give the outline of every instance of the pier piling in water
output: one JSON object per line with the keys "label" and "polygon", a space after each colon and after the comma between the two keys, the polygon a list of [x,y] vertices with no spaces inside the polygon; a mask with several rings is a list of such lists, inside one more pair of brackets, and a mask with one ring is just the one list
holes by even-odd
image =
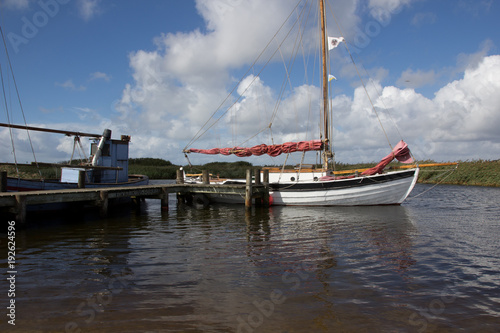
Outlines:
{"label": "pier piling in water", "polygon": [[252,171],[253,170],[250,169],[246,170],[246,183],[245,188],[246,186],[245,193],[245,206],[247,209],[251,207],[252,205]]}

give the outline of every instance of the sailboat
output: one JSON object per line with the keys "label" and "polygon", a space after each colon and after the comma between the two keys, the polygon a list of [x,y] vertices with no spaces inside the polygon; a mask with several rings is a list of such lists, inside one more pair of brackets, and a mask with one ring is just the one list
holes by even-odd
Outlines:
{"label": "sailboat", "polygon": [[[387,205],[399,205],[406,199],[416,184],[419,172],[419,167],[414,160],[406,143],[400,140],[376,166],[363,170],[355,170],[349,175],[334,170],[333,164],[332,137],[330,118],[329,81],[333,78],[328,74],[329,53],[346,40],[342,37],[328,37],[326,27],[325,0],[318,0],[319,4],[321,65],[322,87],[322,131],[315,140],[291,142],[270,145],[262,144],[247,148],[243,147],[200,149],[186,147],[183,151],[186,154],[195,153],[208,154],[235,155],[241,157],[265,155],[274,156],[299,152],[315,151],[320,153],[322,162],[320,167],[302,164],[294,169],[280,168],[268,168],[269,172],[270,204],[275,205],[336,206]],[[243,202],[243,198],[229,195],[210,194],[208,198],[210,201],[232,203]],[[386,171],[384,170],[393,159],[406,163],[412,164],[410,167]],[[238,180],[226,180],[221,184],[234,184]]]}

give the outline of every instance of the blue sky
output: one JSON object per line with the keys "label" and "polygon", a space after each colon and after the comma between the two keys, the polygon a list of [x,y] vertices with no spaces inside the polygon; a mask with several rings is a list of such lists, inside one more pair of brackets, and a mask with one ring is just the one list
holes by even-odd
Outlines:
{"label": "blue sky", "polygon": [[[147,0],[1,0],[0,21],[5,37],[27,121],[30,125],[97,133],[111,127],[115,138],[124,133],[132,136],[131,157],[160,157],[182,165],[186,163],[181,151],[227,95],[299,0]],[[395,122],[399,131],[387,129],[391,144],[396,144],[401,134],[417,158],[439,160],[497,159],[500,151],[500,78],[499,31],[500,3],[490,0],[433,1],[429,0],[391,0],[339,1],[329,0],[328,12],[333,11],[340,24],[349,49],[365,80],[374,105],[381,113],[382,121]],[[334,112],[336,157],[339,162],[376,161],[387,154],[388,145],[376,123],[345,46],[341,46],[331,52],[331,70],[338,80],[334,82],[332,100]],[[254,131],[268,123],[282,76],[266,75],[255,81],[257,88],[245,90],[241,83],[238,90],[244,95],[234,108],[244,114],[228,113],[229,120],[221,121],[221,129],[214,128],[190,147],[203,148],[239,145]],[[318,92],[308,83],[300,83],[285,95],[283,106],[298,110],[298,115],[277,116],[272,140],[297,141],[315,138],[313,132],[319,124],[305,126],[303,105]],[[69,158],[73,144],[70,138],[32,133],[38,161],[57,161]],[[24,133],[16,133],[16,152],[18,160],[23,163],[33,160]],[[9,111],[14,123],[24,123],[14,99],[11,80],[4,78],[6,83]],[[8,131],[0,128],[0,153],[2,162],[14,159]],[[270,134],[255,137],[249,144],[269,143]],[[192,163],[203,163],[215,158],[190,155]],[[329,21],[329,34],[338,36],[340,32],[334,22]],[[274,164],[270,158],[249,161],[256,164]],[[7,69],[3,49],[0,59],[5,78]],[[2,104],[0,122],[7,122],[5,108]],[[284,66],[277,62],[271,73]]]}

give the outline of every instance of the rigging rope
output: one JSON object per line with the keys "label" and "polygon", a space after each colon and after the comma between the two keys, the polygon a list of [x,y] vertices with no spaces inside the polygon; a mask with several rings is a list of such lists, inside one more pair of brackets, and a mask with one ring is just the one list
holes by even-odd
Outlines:
{"label": "rigging rope", "polygon": [[[0,74],[4,99],[5,107],[7,118],[7,123],[10,124],[10,118],[8,108],[7,98],[6,95],[4,82],[3,77],[3,73],[1,63],[0,66]],[[9,127],[10,139],[11,139],[12,151],[14,158],[16,173],[19,178],[19,170],[17,164],[17,158],[13,136],[12,129],[13,128]]]}
{"label": "rigging rope", "polygon": [[437,186],[439,185],[452,174],[457,170],[458,166],[458,163],[455,168],[447,171],[443,171],[446,173],[446,172],[449,173],[445,176],[438,182],[428,189],[423,192],[411,197],[408,197],[406,200],[408,201],[412,199],[417,198],[425,194],[433,189]]}
{"label": "rigging rope", "polygon": [[[303,0],[299,0],[297,4],[291,12],[287,18],[280,27],[257,58],[235,86],[227,96],[220,104],[209,118],[205,123],[195,135],[187,144],[184,149],[185,150],[204,135],[206,132],[222,119],[223,116],[242,98],[245,93],[259,76],[266,67],[277,52],[278,50],[274,51],[270,57],[259,72],[245,89],[236,100],[236,101],[229,106],[214,122],[203,131],[203,130],[215,115],[229,99],[243,80],[254,67],[260,59],[276,37],[281,31],[290,18],[297,8],[302,1]],[[291,29],[286,35],[284,41],[286,38],[290,33],[296,23],[296,21]],[[280,45],[281,45],[285,42],[283,41]]]}
{"label": "rigging rope", "polygon": [[[27,128],[27,123],[20,96],[12,65],[9,54],[3,30],[0,25],[0,32],[4,46],[6,55],[15,89],[23,119],[24,120],[24,124]],[[43,177],[37,161],[30,133],[28,129],[26,129],[27,134],[30,145],[32,152],[35,164],[38,170],[41,179],[43,180]],[[2,79],[2,86],[3,84],[3,77]],[[12,137],[12,130],[11,132],[11,139]],[[5,96],[5,90],[4,93]],[[16,163],[17,166],[17,160]]]}
{"label": "rigging rope", "polygon": [[[378,113],[369,94],[363,79],[355,62],[346,40],[345,45],[346,49],[355,68],[358,76],[367,96],[374,112],[377,118],[382,130],[389,145],[392,151],[393,148],[390,142],[389,138]],[[329,8],[331,12],[332,17],[333,17],[338,29],[339,29],[341,36],[345,39],[343,31],[340,24],[337,20],[335,16],[331,7],[330,5]]]}

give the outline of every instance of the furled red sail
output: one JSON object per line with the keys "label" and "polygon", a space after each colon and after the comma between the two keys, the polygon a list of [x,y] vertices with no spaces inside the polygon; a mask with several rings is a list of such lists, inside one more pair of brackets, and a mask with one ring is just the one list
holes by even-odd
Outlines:
{"label": "furled red sail", "polygon": [[394,148],[392,152],[381,160],[375,167],[369,169],[364,171],[361,175],[373,175],[382,172],[385,167],[395,158],[399,161],[403,163],[412,163],[414,162],[407,144],[401,140]]}
{"label": "furled red sail", "polygon": [[322,140],[312,140],[310,141],[290,142],[274,145],[267,145],[263,144],[247,148],[242,147],[224,148],[200,149],[196,149],[192,148],[184,151],[188,153],[215,154],[229,155],[233,154],[240,157],[257,156],[265,154],[274,157],[284,153],[290,153],[300,151],[315,151],[323,149],[323,144]]}

